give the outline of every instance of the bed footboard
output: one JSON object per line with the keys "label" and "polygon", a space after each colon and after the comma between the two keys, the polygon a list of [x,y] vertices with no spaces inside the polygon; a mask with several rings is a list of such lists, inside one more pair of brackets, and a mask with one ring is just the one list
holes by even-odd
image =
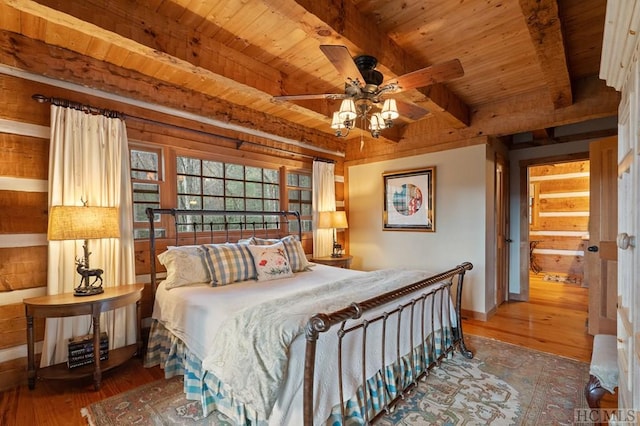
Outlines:
{"label": "bed footboard", "polygon": [[[466,262],[455,268],[401,288],[357,303],[353,303],[348,307],[334,312],[316,314],[308,322],[305,330],[306,340],[303,399],[304,425],[309,426],[313,424],[316,365],[316,348],[320,334],[330,331],[336,332],[339,340],[337,356],[340,394],[340,413],[342,425],[347,416],[344,401],[352,395],[343,395],[342,339],[351,333],[360,333],[361,347],[360,363],[363,374],[361,385],[363,400],[362,418],[367,425],[389,411],[405,393],[417,385],[418,381],[457,348],[466,358],[473,358],[473,353],[465,347],[461,315],[462,290],[465,272],[472,269],[472,263]],[[379,362],[382,386],[381,401],[368,401],[366,369],[367,355],[374,345],[381,355]],[[388,384],[386,370],[392,363],[404,363],[408,373],[399,383]],[[367,339],[367,329],[375,324],[382,330],[381,337]],[[401,353],[401,340],[408,340],[409,353]],[[379,309],[372,315],[373,310],[387,304],[386,309],[381,314]],[[455,283],[455,302],[452,301],[452,287]],[[401,298],[402,302],[394,306],[388,304]],[[397,388],[397,392],[387,393],[388,387]],[[387,338],[387,329],[392,329],[391,338]],[[391,351],[395,357],[384,356]],[[438,282],[443,284],[429,288]],[[403,336],[401,330],[407,330]],[[380,408],[371,409],[374,405]]]}

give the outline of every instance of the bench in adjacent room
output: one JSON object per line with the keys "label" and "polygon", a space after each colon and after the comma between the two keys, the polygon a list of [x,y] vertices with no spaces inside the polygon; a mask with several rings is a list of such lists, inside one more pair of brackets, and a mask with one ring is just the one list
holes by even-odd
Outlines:
{"label": "bench in adjacent room", "polygon": [[588,383],[586,384],[584,393],[590,408],[595,409],[600,408],[600,401],[607,392],[613,395],[618,384],[617,341],[616,335],[606,335],[600,334],[594,336],[593,347],[590,369],[590,378]]}

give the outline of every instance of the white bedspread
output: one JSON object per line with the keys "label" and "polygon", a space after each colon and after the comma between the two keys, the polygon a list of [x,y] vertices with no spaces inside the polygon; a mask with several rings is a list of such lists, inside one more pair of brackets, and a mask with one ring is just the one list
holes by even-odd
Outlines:
{"label": "white bedspread", "polygon": [[[347,278],[352,278],[356,281],[367,273],[315,264],[313,271],[297,273],[293,278],[264,282],[251,281],[220,287],[211,287],[205,284],[176,288],[167,291],[161,284],[157,290],[153,316],[184,342],[189,349],[203,361],[203,366],[212,367],[214,361],[210,356],[215,352],[216,346],[215,336],[227,320],[246,308],[271,300],[282,298],[302,290],[317,288]],[[305,342],[303,333],[291,342],[286,374],[278,392],[276,401],[268,421],[270,426],[295,425],[302,424],[302,396]],[[335,350],[328,353],[320,348],[337,346],[335,333],[322,333],[319,338],[316,365],[323,377],[317,378],[317,386],[314,396],[314,424],[322,424],[327,419],[332,407],[339,403],[338,378]],[[373,348],[367,355],[367,371],[363,372],[361,368],[347,371],[347,382],[352,381],[352,386],[346,392],[355,391],[364,372],[368,377],[376,372],[381,355],[379,348]],[[379,294],[380,290],[369,289],[365,281],[353,286],[355,290],[350,297],[345,296],[343,306]],[[351,353],[360,353],[361,349],[355,349],[361,342],[354,336],[353,341],[346,340],[343,345],[347,360]],[[454,309],[451,300],[444,302],[449,306],[452,323],[455,327]],[[402,352],[409,353],[408,338],[403,337],[404,342]],[[389,361],[395,354],[390,347],[384,350]],[[370,327],[370,337],[374,338],[378,325]],[[231,392],[235,392],[234,383],[225,383]],[[312,313],[330,311],[321,307]],[[421,276],[425,278],[433,274],[423,271]],[[420,333],[417,327],[414,332],[417,337]]]}
{"label": "white bedspread", "polygon": [[283,383],[288,364],[290,346],[293,340],[304,333],[304,327],[313,315],[320,312],[331,312],[348,307],[351,302],[365,300],[427,278],[429,274],[423,271],[410,271],[389,269],[371,272],[314,288],[307,289],[291,295],[268,301],[241,311],[226,320],[215,336],[215,343],[210,354],[203,360],[203,366],[206,370],[211,371],[224,382],[231,384],[237,396],[263,416],[269,417]]}
{"label": "white bedspread", "polygon": [[227,318],[241,310],[272,299],[280,298],[305,288],[312,288],[345,278],[354,277],[364,272],[338,268],[317,264],[309,271],[295,273],[293,278],[262,282],[252,280],[219,287],[213,287],[207,284],[185,286],[166,290],[161,282],[157,289],[152,317],[160,322],[184,342],[191,352],[203,361],[211,351],[214,337],[219,327]]}

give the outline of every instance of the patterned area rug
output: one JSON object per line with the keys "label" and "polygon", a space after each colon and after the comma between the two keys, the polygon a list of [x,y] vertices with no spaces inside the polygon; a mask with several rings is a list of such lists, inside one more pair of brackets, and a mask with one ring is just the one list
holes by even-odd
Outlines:
{"label": "patterned area rug", "polygon": [[[574,422],[574,409],[587,407],[582,388],[588,380],[588,364],[480,337],[467,335],[467,346],[474,351],[474,359],[468,360],[458,354],[437,368],[397,406],[394,412],[376,423],[385,426],[396,425],[568,425]],[[184,399],[181,379],[174,378],[151,383],[93,404],[82,410],[90,425],[96,426],[119,425],[207,425],[226,426],[232,424],[225,416],[215,413],[203,419],[200,403]]]}

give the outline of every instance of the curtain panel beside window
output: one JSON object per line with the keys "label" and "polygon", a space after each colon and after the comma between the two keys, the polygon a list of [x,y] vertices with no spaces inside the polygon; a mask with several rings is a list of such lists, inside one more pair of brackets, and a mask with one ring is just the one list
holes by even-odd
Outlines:
{"label": "curtain panel beside window", "polygon": [[[129,154],[125,123],[122,119],[90,114],[73,109],[52,105],[48,187],[49,193],[48,207],[58,205],[81,206],[84,200],[89,206],[119,207],[120,238],[89,240],[92,266],[103,269],[104,288],[135,283],[135,266],[132,221],[132,204]],[[75,259],[83,257],[82,241],[49,241],[48,249],[47,293],[51,295],[72,292],[81,280],[75,269]],[[41,362],[42,367],[66,361],[68,355],[67,344],[69,338],[91,333],[91,316],[65,318],[47,318]],[[101,328],[108,333],[110,349],[136,343],[136,315],[134,305],[101,314]]]}

